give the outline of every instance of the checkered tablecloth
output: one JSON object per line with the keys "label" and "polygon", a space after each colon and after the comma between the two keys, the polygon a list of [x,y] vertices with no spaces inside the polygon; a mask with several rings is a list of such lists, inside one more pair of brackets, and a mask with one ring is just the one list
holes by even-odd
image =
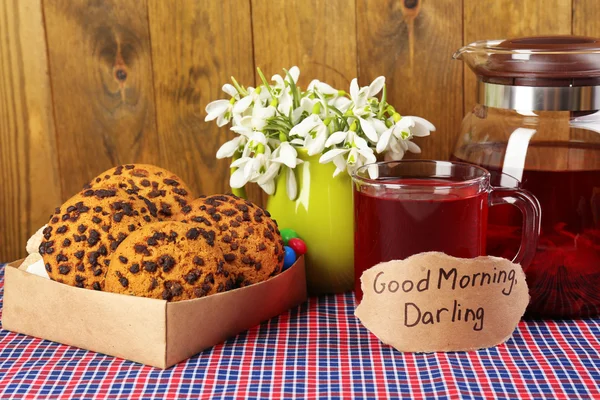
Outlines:
{"label": "checkered tablecloth", "polygon": [[[167,370],[161,370],[128,361],[6,331],[0,331],[0,399],[25,398],[141,398],[145,399],[220,398],[339,398],[390,398],[402,396],[412,398],[585,398],[600,399],[600,319],[572,321],[537,321],[521,322],[512,339],[499,347],[470,353],[403,354],[381,343],[363,327],[354,316],[354,298],[351,293],[310,299],[307,303],[248,331]],[[0,293],[1,297],[4,268],[0,266]]]}

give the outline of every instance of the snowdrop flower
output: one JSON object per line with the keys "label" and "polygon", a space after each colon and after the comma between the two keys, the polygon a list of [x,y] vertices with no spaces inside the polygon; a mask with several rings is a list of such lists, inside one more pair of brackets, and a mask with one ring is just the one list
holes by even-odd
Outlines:
{"label": "snowdrop flower", "polygon": [[286,189],[288,197],[293,201],[297,195],[297,183],[294,171],[294,168],[303,161],[297,158],[297,150],[288,142],[282,142],[279,147],[275,149],[272,154],[271,163],[268,169],[257,182],[260,185],[265,185],[270,181],[274,181],[281,172],[286,174]]}
{"label": "snowdrop flower", "polygon": [[216,157],[218,159],[228,158],[234,156],[235,153],[246,144],[247,140],[246,136],[241,135],[236,137],[231,140],[226,142],[221,146],[217,152]]}
{"label": "snowdrop flower", "polygon": [[244,116],[239,120],[239,124],[230,128],[234,132],[244,135],[248,135],[254,131],[261,131],[265,126],[267,122],[267,119],[274,116],[277,110],[272,106],[265,107],[260,103],[256,103],[253,108],[251,115]]}
{"label": "snowdrop flower", "polygon": [[328,128],[317,114],[311,114],[301,122],[290,130],[290,136],[297,136],[304,139],[303,145],[307,150],[309,156],[315,155],[320,153],[324,150],[326,141],[328,136]]}
{"label": "snowdrop flower", "polygon": [[[259,178],[270,168],[271,149],[266,143],[266,138],[261,132],[255,132],[249,140],[245,147],[241,157],[232,163],[230,168],[237,168],[231,175],[230,180],[230,186],[233,188],[240,188],[249,182],[258,182]],[[258,184],[269,194],[273,194],[275,187],[274,180]]]}
{"label": "snowdrop flower", "polygon": [[377,153],[386,152],[385,156],[386,160],[398,160],[402,159],[406,151],[420,154],[421,150],[414,142],[410,141],[413,137],[421,137],[428,136],[431,131],[435,131],[435,127],[428,121],[419,117],[398,117],[398,121],[393,124],[389,129],[382,133],[376,146]]}
{"label": "snowdrop flower", "polygon": [[368,99],[377,95],[383,88],[385,84],[385,78],[382,75],[373,81],[369,86],[359,88],[356,77],[351,81],[350,90],[350,94],[351,102],[349,103],[354,115],[359,116],[367,115],[371,112],[369,102],[368,104]]}
{"label": "snowdrop flower", "polygon": [[233,112],[233,106],[239,99],[239,93],[232,84],[225,84],[222,88],[223,91],[231,96],[231,100],[216,100],[208,104],[205,109],[207,116],[205,117],[205,121],[217,120],[217,125],[221,127],[227,124],[231,120]]}
{"label": "snowdrop flower", "polygon": [[266,102],[269,98],[269,93],[261,87],[256,88],[248,87],[248,95],[247,95],[236,102],[232,109],[233,113],[239,114],[243,114],[252,104],[259,107],[263,107]]}
{"label": "snowdrop flower", "polygon": [[[369,147],[368,142],[356,134],[356,132],[350,130],[346,132],[337,132],[331,135],[329,144],[334,144],[344,142],[344,147],[331,149],[321,156],[319,162],[324,163],[333,162],[336,167],[333,177],[346,170],[351,174],[357,169],[364,165],[376,162],[376,157],[373,152],[373,149]],[[376,173],[376,168],[369,168],[369,173],[373,178]]]}

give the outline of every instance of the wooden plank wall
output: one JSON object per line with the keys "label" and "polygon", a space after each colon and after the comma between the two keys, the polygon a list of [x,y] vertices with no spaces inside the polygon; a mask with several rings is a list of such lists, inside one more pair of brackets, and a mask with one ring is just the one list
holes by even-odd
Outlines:
{"label": "wooden plank wall", "polygon": [[[23,257],[25,240],[45,222],[52,209],[77,191],[85,181],[117,163],[142,162],[158,164],[181,175],[198,194],[226,191],[229,162],[213,158],[219,145],[232,134],[203,121],[205,104],[221,96],[220,87],[232,74],[249,86],[256,82],[255,66],[260,66],[268,76],[297,64],[302,70],[301,86],[314,77],[345,88],[356,75],[363,86],[379,75],[387,76],[390,100],[403,115],[420,115],[432,121],[439,130],[429,138],[419,140],[425,158],[447,159],[451,153],[462,117],[473,104],[474,77],[460,62],[451,60],[452,53],[462,45],[475,40],[534,34],[580,34],[600,36],[600,7],[596,0],[171,0],[5,0],[0,3],[0,225],[0,262]],[[250,192],[251,199],[264,202],[264,195],[254,187]]]}

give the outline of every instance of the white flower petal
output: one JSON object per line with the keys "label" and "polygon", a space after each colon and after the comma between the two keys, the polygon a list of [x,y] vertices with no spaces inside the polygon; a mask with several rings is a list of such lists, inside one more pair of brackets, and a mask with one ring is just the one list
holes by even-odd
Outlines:
{"label": "white flower petal", "polygon": [[297,108],[292,111],[292,122],[295,126],[297,124],[301,117],[304,110],[300,107],[298,108]]}
{"label": "white flower petal", "polygon": [[361,127],[366,136],[373,142],[377,142],[378,138],[377,133],[375,130],[374,126],[369,122],[361,117],[356,117],[359,119]]}
{"label": "white flower petal", "polygon": [[295,200],[295,199],[297,195],[297,184],[295,175],[295,171],[293,169],[287,168],[286,171],[286,186],[288,197],[291,200]]}
{"label": "white flower petal", "polygon": [[420,117],[413,116],[411,117],[415,123],[410,132],[416,137],[422,137],[429,136],[431,132],[436,130],[435,126],[432,123],[425,119]]}
{"label": "white flower petal", "polygon": [[393,127],[391,127],[382,133],[377,143],[376,148],[377,153],[381,153],[386,150],[387,147],[393,130]]}
{"label": "white flower petal", "polygon": [[325,164],[332,161],[336,162],[335,161],[336,157],[338,157],[348,152],[348,149],[333,149],[328,151],[321,156],[318,163]]}
{"label": "white flower petal", "polygon": [[222,88],[223,92],[224,92],[233,97],[234,97],[239,94],[238,93],[234,86],[228,83],[225,83]]}
{"label": "white flower petal", "polygon": [[331,134],[325,143],[325,147],[330,147],[334,145],[338,144],[342,142],[346,139],[347,135],[347,132],[343,131],[338,131]]}
{"label": "white flower petal", "polygon": [[295,83],[297,82],[299,78],[300,72],[299,68],[296,66],[292,66],[288,71],[292,78]]}
{"label": "white flower petal", "polygon": [[269,167],[265,172],[257,181],[258,185],[265,184],[267,181],[272,180],[276,177],[279,172],[280,168],[280,164],[276,163],[272,163]]}
{"label": "white flower petal", "polygon": [[216,156],[217,159],[227,158],[233,156],[237,149],[239,148],[242,137],[238,136],[231,140],[224,143],[218,150]]}
{"label": "white flower petal", "polygon": [[385,77],[381,76],[379,76],[370,84],[369,88],[368,97],[373,97],[379,93],[382,90],[385,83]]}
{"label": "white flower petal", "polygon": [[222,127],[225,126],[229,122],[230,118],[225,116],[225,114],[220,114],[217,118],[217,125],[218,127]]}
{"label": "white flower petal", "polygon": [[388,129],[388,128],[383,121],[376,118],[369,118],[369,120],[373,125],[377,133],[380,134]]}
{"label": "white flower petal", "polygon": [[274,180],[271,180],[259,185],[268,195],[273,195],[275,191],[275,184]]}
{"label": "white flower petal", "polygon": [[275,86],[282,89],[285,87],[284,79],[279,75],[277,74],[272,76],[271,80],[276,82],[276,85],[273,86]]}
{"label": "white flower petal", "polygon": [[306,118],[299,124],[293,127],[290,131],[290,136],[296,136],[305,137],[308,133],[310,131],[314,128],[319,124],[323,124],[318,115],[312,114]]}
{"label": "white flower petal", "polygon": [[351,81],[350,88],[350,95],[353,101],[355,101],[358,99],[359,93],[359,88],[358,83],[356,78],[355,78]]}
{"label": "white flower petal", "polygon": [[295,149],[289,143],[285,142],[279,147],[280,153],[279,157],[284,164],[290,168],[296,168],[296,163],[297,153]]}
{"label": "white flower petal", "polygon": [[230,166],[232,168],[236,168],[241,166],[245,164],[250,159],[247,157],[240,157],[232,162]]}
{"label": "white flower petal", "polygon": [[277,108],[279,112],[286,116],[288,116],[292,107],[292,98],[289,92],[288,91],[284,91],[282,95],[278,98],[279,102],[278,108]]}
{"label": "white flower petal", "polygon": [[236,113],[243,113],[250,106],[254,99],[252,95],[247,95],[236,102],[233,107],[233,112]]}
{"label": "white flower petal", "polygon": [[240,188],[244,186],[247,182],[247,178],[246,180],[244,176],[244,171],[241,169],[237,169],[230,177],[230,187],[235,188]]}
{"label": "white flower petal", "polygon": [[294,145],[304,146],[304,140],[299,138],[296,138],[290,141],[290,143]]}
{"label": "white flower petal", "polygon": [[421,150],[419,146],[413,142],[409,141],[406,141],[407,146],[407,150],[413,153],[419,154],[420,152],[421,154]]}
{"label": "white flower petal", "polygon": [[205,109],[208,115],[205,117],[205,121],[211,121],[217,118],[221,114],[225,113],[228,109],[231,103],[227,100],[217,100],[208,104]]}
{"label": "white flower petal", "polygon": [[365,149],[370,150],[372,151],[369,146],[369,145],[366,140],[359,136],[355,135],[353,141],[355,142],[354,143],[358,149]]}
{"label": "white flower petal", "polygon": [[374,164],[372,164],[367,167],[370,179],[377,179],[379,176],[379,169],[378,165]]}

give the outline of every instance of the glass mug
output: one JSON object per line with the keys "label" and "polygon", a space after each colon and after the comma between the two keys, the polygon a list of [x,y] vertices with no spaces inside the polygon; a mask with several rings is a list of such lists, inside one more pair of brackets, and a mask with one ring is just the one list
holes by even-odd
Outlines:
{"label": "glass mug", "polygon": [[[359,168],[353,176],[355,250],[354,248],[355,290],[357,302],[362,299],[360,278],[363,271],[381,262],[406,258],[414,254],[430,251],[439,251],[455,257],[470,258],[485,255],[488,207],[501,204],[511,204],[517,207],[523,215],[523,228],[520,248],[513,261],[525,267],[534,257],[540,226],[540,206],[536,198],[526,191],[517,188],[491,187],[490,174],[486,169],[468,163],[421,160],[403,160],[376,163]],[[376,179],[371,179],[368,170],[377,170]]]}

